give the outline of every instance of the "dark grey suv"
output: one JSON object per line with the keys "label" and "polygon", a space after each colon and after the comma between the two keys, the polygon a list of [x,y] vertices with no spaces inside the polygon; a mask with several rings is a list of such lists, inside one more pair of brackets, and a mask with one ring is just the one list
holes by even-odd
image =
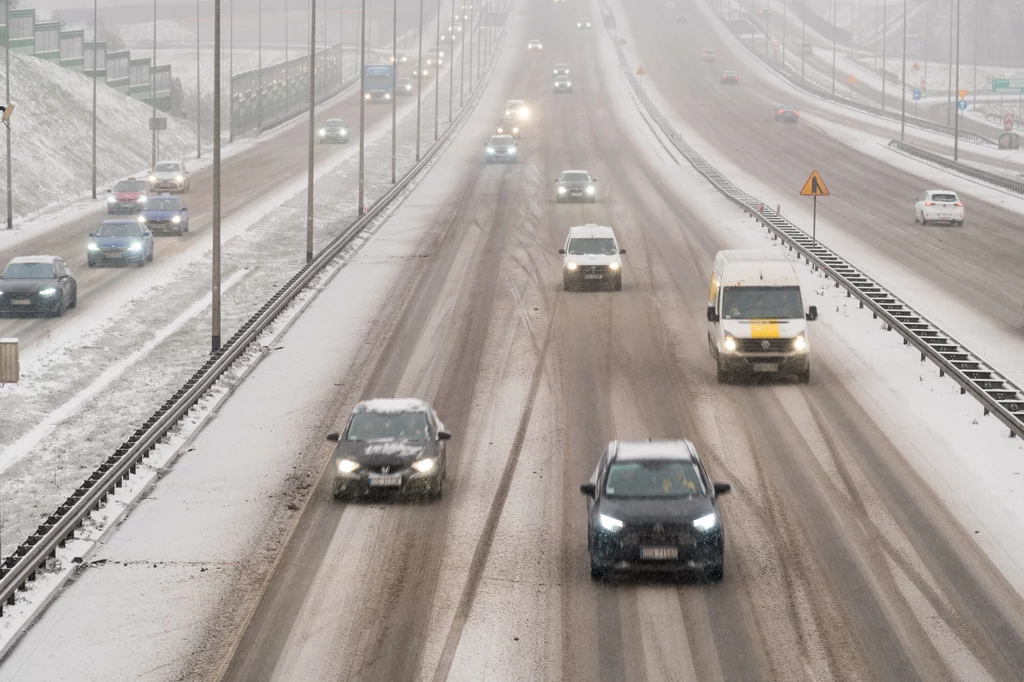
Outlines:
{"label": "dark grey suv", "polygon": [[416,399],[379,399],[360,402],[356,405],[343,432],[328,434],[327,439],[337,443],[333,457],[334,476],[333,493],[336,499],[364,496],[374,492],[424,493],[435,498],[442,497],[446,473],[446,443],[451,437],[431,406],[424,401]]}
{"label": "dark grey suv", "polygon": [[580,487],[588,502],[588,544],[592,579],[599,580],[616,571],[689,572],[713,581],[722,580],[724,573],[724,528],[716,497],[732,489],[728,483],[711,483],[692,443],[686,440],[673,441],[611,442],[603,453],[590,481]]}

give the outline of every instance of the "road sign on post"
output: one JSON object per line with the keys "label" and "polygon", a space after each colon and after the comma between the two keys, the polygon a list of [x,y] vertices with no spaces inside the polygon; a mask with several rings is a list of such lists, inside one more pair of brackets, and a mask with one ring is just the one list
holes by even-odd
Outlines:
{"label": "road sign on post", "polygon": [[921,99],[922,93],[920,89],[915,89],[912,94],[913,99],[916,101]]}
{"label": "road sign on post", "polygon": [[960,99],[964,99],[967,95],[969,91],[965,89],[961,89],[957,91]]}
{"label": "road sign on post", "polygon": [[958,102],[957,107],[960,111],[965,111],[968,107],[968,103],[964,100],[962,99]]}
{"label": "road sign on post", "polygon": [[830,194],[819,172],[815,168],[799,193],[803,196],[811,196],[813,199],[812,242],[816,245],[816,203],[818,196],[829,196]]}
{"label": "road sign on post", "polygon": [[636,74],[637,76],[641,76],[641,77],[646,75],[646,71],[642,65],[637,69]]}

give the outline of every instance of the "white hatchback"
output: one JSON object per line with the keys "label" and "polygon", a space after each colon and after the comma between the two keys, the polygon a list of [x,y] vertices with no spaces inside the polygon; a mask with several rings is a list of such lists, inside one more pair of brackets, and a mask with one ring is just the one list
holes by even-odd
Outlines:
{"label": "white hatchback", "polygon": [[611,227],[586,224],[587,225],[570,227],[564,248],[559,250],[559,254],[563,255],[563,284],[565,291],[589,285],[609,286],[618,292],[622,288],[622,262],[621,255],[627,252],[620,248]]}
{"label": "white hatchback", "polygon": [[948,190],[926,190],[918,199],[915,205],[915,221],[924,224],[931,222],[946,222],[960,226],[964,225],[964,207],[962,202],[954,191]]}

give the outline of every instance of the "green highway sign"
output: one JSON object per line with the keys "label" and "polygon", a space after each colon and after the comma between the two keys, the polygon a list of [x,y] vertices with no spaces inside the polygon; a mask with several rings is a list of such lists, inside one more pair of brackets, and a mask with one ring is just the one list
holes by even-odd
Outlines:
{"label": "green highway sign", "polygon": [[1024,92],[1024,79],[1018,78],[1012,79],[1006,78],[1008,79],[992,79],[992,91],[993,93],[1010,91],[1019,92]]}

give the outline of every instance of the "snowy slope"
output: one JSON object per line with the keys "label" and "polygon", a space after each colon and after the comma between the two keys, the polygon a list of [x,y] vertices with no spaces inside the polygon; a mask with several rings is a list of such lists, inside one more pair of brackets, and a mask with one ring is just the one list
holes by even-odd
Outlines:
{"label": "snowy slope", "polygon": [[[88,195],[91,189],[92,80],[85,75],[30,56],[11,54],[11,99],[18,104],[12,123],[13,213],[17,221]],[[148,106],[100,83],[97,89],[97,172],[101,191],[119,178],[146,170],[150,166],[151,140],[148,123],[151,111]],[[187,156],[195,147],[194,129],[190,123],[169,118],[167,130],[161,133],[161,157]],[[0,162],[0,187],[6,184],[6,167]],[[5,194],[0,192],[0,205],[6,213]]]}

